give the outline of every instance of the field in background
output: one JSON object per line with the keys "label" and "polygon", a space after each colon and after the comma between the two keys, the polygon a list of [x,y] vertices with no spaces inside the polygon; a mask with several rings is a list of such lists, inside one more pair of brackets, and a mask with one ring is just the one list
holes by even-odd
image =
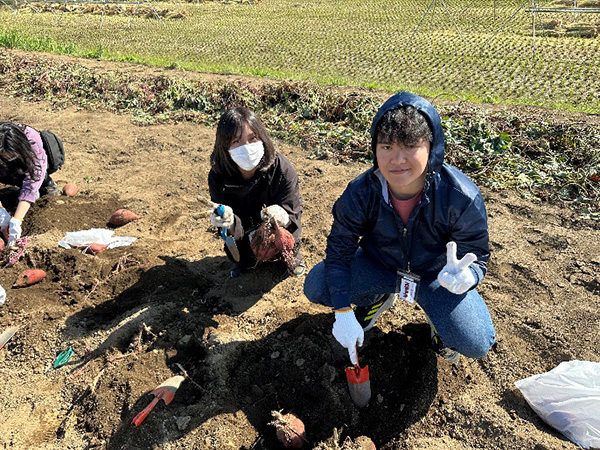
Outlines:
{"label": "field in background", "polygon": [[[315,81],[319,83],[373,87],[391,91],[408,90],[424,95],[513,104],[527,104],[594,113],[600,112],[600,39],[597,35],[600,19],[599,14],[539,14],[534,60],[531,30],[531,15],[524,11],[529,4],[512,0],[493,2],[486,0],[436,2],[407,0],[352,0],[330,1],[308,0],[263,0],[255,4],[210,2],[197,3],[153,2],[161,20],[147,10],[138,14],[130,7],[129,14],[84,14],[80,11],[35,13],[27,7],[15,14],[8,6],[0,11],[0,45],[30,50],[49,51],[113,60],[124,60],[206,71],[236,73]],[[587,39],[572,31],[583,29],[589,30]]]}

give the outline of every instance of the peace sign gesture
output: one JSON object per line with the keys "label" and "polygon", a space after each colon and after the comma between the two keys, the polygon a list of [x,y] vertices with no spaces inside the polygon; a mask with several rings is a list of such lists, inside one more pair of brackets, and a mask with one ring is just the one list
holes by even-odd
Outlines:
{"label": "peace sign gesture", "polygon": [[474,285],[476,281],[472,272],[468,266],[478,259],[473,253],[468,253],[460,260],[457,259],[457,244],[452,241],[447,244],[447,263],[439,273],[437,278],[441,285],[451,292],[458,295],[465,293]]}

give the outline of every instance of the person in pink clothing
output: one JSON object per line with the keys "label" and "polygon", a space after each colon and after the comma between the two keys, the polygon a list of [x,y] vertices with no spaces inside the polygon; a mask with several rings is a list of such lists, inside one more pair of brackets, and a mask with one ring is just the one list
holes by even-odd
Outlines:
{"label": "person in pink clothing", "polygon": [[49,159],[43,141],[41,133],[32,127],[6,122],[0,122],[0,183],[16,186],[20,187],[17,206],[12,217],[6,210],[0,202],[0,230],[5,233],[8,229],[8,247],[13,246],[21,236],[21,223],[31,206],[40,196],[47,195],[55,196],[60,194],[58,187],[49,175],[50,169],[48,163]]}

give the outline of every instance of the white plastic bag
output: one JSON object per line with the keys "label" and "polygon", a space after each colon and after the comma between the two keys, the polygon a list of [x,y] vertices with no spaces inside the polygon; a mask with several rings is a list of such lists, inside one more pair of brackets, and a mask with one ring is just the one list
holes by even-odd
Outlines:
{"label": "white plastic bag", "polygon": [[515,385],[522,393],[528,403],[539,416],[547,423],[562,433],[573,442],[585,448],[600,448],[600,363],[587,361],[568,361],[560,364],[554,369],[548,372],[517,381]]}
{"label": "white plastic bag", "polygon": [[73,232],[67,232],[65,237],[58,242],[58,246],[65,248],[73,248],[88,245],[92,243],[108,244],[108,249],[123,246],[128,246],[137,239],[137,238],[121,236],[113,237],[114,232],[113,230],[98,228]]}

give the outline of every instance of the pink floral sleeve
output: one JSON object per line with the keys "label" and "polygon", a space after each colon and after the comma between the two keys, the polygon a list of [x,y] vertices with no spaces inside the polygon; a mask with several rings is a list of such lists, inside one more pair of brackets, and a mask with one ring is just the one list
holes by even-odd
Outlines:
{"label": "pink floral sleeve", "polygon": [[36,196],[45,178],[47,169],[47,156],[43,146],[42,140],[39,132],[30,127],[25,127],[25,133],[33,151],[36,164],[40,166],[39,179],[32,179],[28,173],[24,178],[18,199],[20,201],[26,201],[30,203],[34,203],[36,199]]}

